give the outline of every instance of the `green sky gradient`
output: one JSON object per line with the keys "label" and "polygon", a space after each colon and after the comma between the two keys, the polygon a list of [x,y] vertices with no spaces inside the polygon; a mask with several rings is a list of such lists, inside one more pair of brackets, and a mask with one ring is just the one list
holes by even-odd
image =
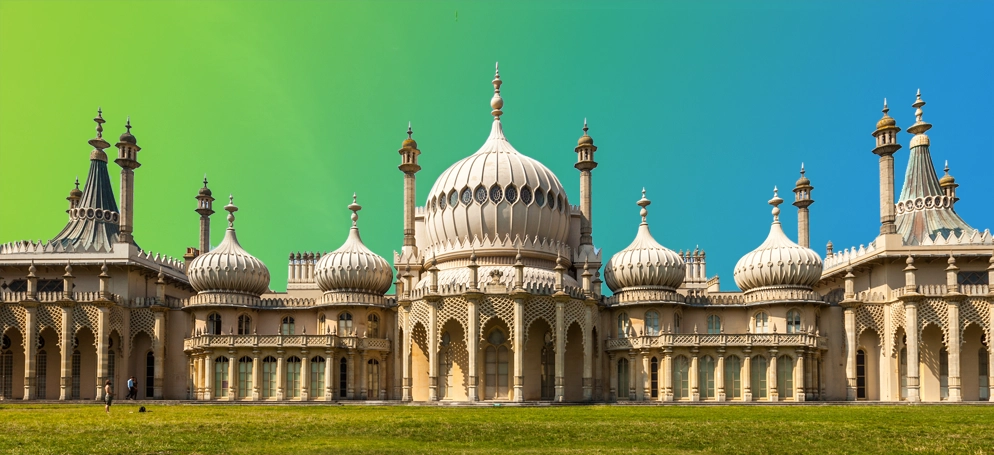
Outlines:
{"label": "green sky gradient", "polygon": [[[117,139],[129,114],[142,150],[136,175],[135,237],[143,248],[177,257],[198,241],[195,195],[205,172],[216,197],[232,193],[239,208],[237,225],[241,244],[270,267],[273,289],[286,289],[286,255],[292,251],[331,251],[346,240],[352,192],[364,208],[359,223],[366,245],[389,260],[402,241],[402,179],[397,152],[410,120],[422,152],[418,186],[419,206],[435,178],[453,162],[477,150],[489,132],[494,61],[502,62],[505,134],[518,150],[543,162],[558,175],[575,205],[580,200],[573,147],[586,116],[599,149],[594,177],[594,237],[606,258],[632,241],[639,220],[636,202],[644,185],[652,202],[649,218],[656,240],[675,250],[702,247],[708,251],[709,275],[721,274],[724,289],[734,289],[732,265],[767,236],[770,218],[767,202],[774,184],[789,192],[802,160],[815,187],[811,244],[819,253],[828,239],[838,247],[870,243],[878,231],[877,166],[871,137],[883,96],[891,99],[892,114],[903,128],[913,123],[914,90],[922,87],[937,168],[948,158],[961,188],[957,211],[976,228],[994,227],[991,186],[994,79],[994,3],[826,3],[456,2],[166,2],[28,2],[1,0],[0,9],[0,241],[52,238],[65,224],[66,196],[76,175],[86,176],[96,106],[103,106],[107,137]],[[902,132],[897,174],[901,182],[910,136]],[[796,240],[795,211],[784,210],[785,230]],[[212,243],[220,243],[225,223],[215,215]],[[121,169],[110,165],[115,186]]]}

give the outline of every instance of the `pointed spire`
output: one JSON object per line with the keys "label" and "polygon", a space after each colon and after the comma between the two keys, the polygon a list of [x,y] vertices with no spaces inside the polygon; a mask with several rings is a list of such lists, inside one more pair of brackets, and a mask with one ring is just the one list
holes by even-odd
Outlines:
{"label": "pointed spire", "polygon": [[357,200],[355,192],[353,195],[353,202],[348,207],[349,210],[353,212],[351,218],[353,223],[352,227],[357,229],[358,212],[362,209],[361,205],[357,204],[356,200]]}
{"label": "pointed spire", "polygon": [[[105,121],[102,117],[102,110],[98,106],[98,115],[92,120],[97,124],[96,129],[96,137],[88,141],[88,144],[95,148],[94,153],[91,153],[91,159],[100,159],[100,154],[102,154],[104,149],[109,148],[110,144],[102,137],[103,128],[102,125]],[[106,154],[103,154],[102,161],[106,161]]]}
{"label": "pointed spire", "polygon": [[779,218],[780,210],[778,206],[784,201],[778,195],[778,190],[776,186],[774,188],[774,195],[772,199],[767,202],[773,206],[772,214],[774,218],[773,223],[779,223]]}
{"label": "pointed spire", "polygon": [[229,225],[228,229],[233,229],[233,223],[235,219],[234,212],[238,211],[238,207],[233,204],[233,195],[229,195],[229,204],[224,207],[224,211],[225,210],[229,212],[227,218]]}
{"label": "pointed spire", "polygon": [[[916,108],[915,116],[916,120],[915,124],[908,128],[908,131],[916,135],[921,135],[931,128],[931,124],[923,121],[923,112],[922,107],[927,103],[921,99],[921,92],[919,88],[916,95],[916,100],[912,107]],[[912,146],[916,145],[914,142]],[[929,145],[926,142],[925,145]]]}
{"label": "pointed spire", "polygon": [[641,224],[647,225],[647,207],[651,204],[650,200],[646,198],[646,191],[643,186],[642,193],[642,198],[636,203],[641,207],[640,214],[642,220]]}
{"label": "pointed spire", "polygon": [[492,83],[494,87],[494,95],[491,101],[492,112],[491,113],[494,117],[496,121],[499,121],[502,114],[503,100],[500,93],[500,87],[502,83],[499,73],[499,61],[495,66],[495,77]]}

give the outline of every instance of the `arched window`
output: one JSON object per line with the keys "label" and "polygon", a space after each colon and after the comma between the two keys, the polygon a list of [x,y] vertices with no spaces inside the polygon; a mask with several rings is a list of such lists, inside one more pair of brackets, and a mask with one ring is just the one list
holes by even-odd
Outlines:
{"label": "arched window", "polygon": [[316,398],[325,398],[325,377],[326,361],[324,357],[316,356],[310,360],[310,377],[309,396]]}
{"label": "arched window", "polygon": [[352,333],[353,323],[353,318],[351,314],[347,312],[339,313],[338,322],[338,336],[348,336]]}
{"label": "arched window", "polygon": [[858,349],[856,357],[856,399],[866,399],[866,355],[864,350]]}
{"label": "arched window", "polygon": [[247,398],[250,396],[250,392],[252,388],[252,373],[253,359],[247,356],[242,356],[238,362],[238,385],[237,398]]}
{"label": "arched window", "polygon": [[222,323],[221,316],[217,313],[209,313],[207,321],[207,333],[210,335],[220,335],[222,330]]}
{"label": "arched window", "polygon": [[285,399],[300,398],[301,394],[301,359],[295,356],[291,356],[286,360],[285,373]]}
{"label": "arched window", "polygon": [[148,351],[146,355],[146,362],[145,369],[146,373],[145,384],[145,398],[149,399],[154,397],[155,367],[155,357],[153,351]]}
{"label": "arched window", "polygon": [[899,367],[900,389],[900,399],[903,400],[907,399],[908,395],[908,363],[907,348],[902,347],[899,353]]}
{"label": "arched window", "polygon": [[657,336],[659,333],[659,316],[658,312],[654,311],[649,311],[645,313],[645,336]]}
{"label": "arched window", "polygon": [[793,398],[793,386],[794,366],[793,359],[786,355],[781,355],[777,361],[777,380],[778,396],[780,400]]}
{"label": "arched window", "polygon": [[213,396],[216,398],[228,397],[229,379],[229,359],[223,355],[215,359],[214,366],[214,385]]}
{"label": "arched window", "polygon": [[263,369],[261,381],[262,383],[262,398],[266,399],[275,397],[277,378],[277,359],[272,356],[268,356],[263,359]]}
{"label": "arched window", "polygon": [[689,384],[689,362],[687,358],[681,355],[676,357],[673,362],[673,370],[672,375],[674,399],[677,400],[684,398],[689,398],[690,387]]}
{"label": "arched window", "polygon": [[555,396],[555,354],[551,332],[546,331],[544,338],[544,343],[541,353],[541,400],[552,400]]}
{"label": "arched window", "polygon": [[739,357],[735,356],[730,356],[725,359],[724,384],[725,392],[727,400],[742,399],[741,372],[741,361]]}
{"label": "arched window", "polygon": [[786,319],[787,329],[787,334],[792,334],[801,333],[801,322],[800,311],[791,309],[793,310],[788,311]]}
{"label": "arched window", "polygon": [[506,335],[499,329],[495,329],[488,335],[488,341],[490,344],[485,351],[485,399],[491,400],[496,399],[505,399],[509,398],[509,373],[508,362],[509,352],[507,346],[503,344],[506,342]]}
{"label": "arched window", "polygon": [[37,399],[46,399],[47,377],[47,352],[44,350],[40,350],[37,355],[36,366],[36,382],[37,386],[36,395]]}
{"label": "arched window", "polygon": [[767,360],[765,357],[757,355],[751,359],[751,387],[753,399],[763,399],[768,397],[767,378],[768,377],[767,370]]}
{"label": "arched window", "polygon": [[347,398],[348,382],[348,362],[346,358],[342,357],[339,363],[339,398]]}
{"label": "arched window", "polygon": [[716,375],[714,358],[710,356],[705,356],[699,359],[698,366],[698,370],[699,392],[701,400],[712,400],[716,398],[716,390],[715,377]]}
{"label": "arched window", "polygon": [[659,383],[658,381],[659,363],[657,357],[652,357],[650,361],[650,380],[651,398],[658,398],[658,387]]}
{"label": "arched window", "polygon": [[618,371],[617,378],[617,395],[618,399],[630,399],[630,381],[629,376],[630,370],[628,358],[622,357],[618,361],[617,365]]}
{"label": "arched window", "polygon": [[374,314],[369,314],[367,318],[367,330],[366,337],[371,338],[379,338],[379,320],[378,315]]}
{"label": "arched window", "polygon": [[287,335],[295,335],[295,322],[293,317],[288,316],[283,318],[282,317],[281,328],[281,334],[286,336]]}
{"label": "arched window", "polygon": [[630,320],[626,312],[622,312],[622,313],[618,315],[618,338],[624,338],[628,337],[631,325]]}
{"label": "arched window", "polygon": [[322,313],[319,317],[317,331],[318,334],[322,335],[326,333],[327,326],[326,319],[326,315]]}
{"label": "arched window", "polygon": [[[367,363],[367,399],[380,399],[380,388],[379,384],[380,382],[379,361],[371,358]],[[449,369],[451,372],[451,367]]]}
{"label": "arched window", "polygon": [[939,371],[940,393],[940,399],[945,400],[949,398],[948,363],[948,353],[946,349],[942,348],[939,354]]}
{"label": "arched window", "polygon": [[767,313],[762,311],[755,314],[754,329],[753,333],[762,334],[769,333],[769,317]]}
{"label": "arched window", "polygon": [[251,334],[251,317],[247,315],[243,314],[238,316],[238,335],[247,335]]}
{"label": "arched window", "polygon": [[989,385],[990,387],[989,376],[990,369],[989,360],[989,354],[987,348],[981,347],[978,352],[979,388],[979,399],[983,401],[989,400],[990,392]]}
{"label": "arched window", "polygon": [[721,333],[721,320],[720,316],[711,314],[707,318],[707,334],[717,334]]}
{"label": "arched window", "polygon": [[437,395],[439,399],[444,399],[449,398],[449,386],[451,382],[452,366],[451,337],[449,332],[445,331],[442,335],[440,345],[440,350],[438,358],[438,386]]}
{"label": "arched window", "polygon": [[677,334],[681,333],[682,321],[682,314],[678,312],[674,314],[674,329],[673,333]]}

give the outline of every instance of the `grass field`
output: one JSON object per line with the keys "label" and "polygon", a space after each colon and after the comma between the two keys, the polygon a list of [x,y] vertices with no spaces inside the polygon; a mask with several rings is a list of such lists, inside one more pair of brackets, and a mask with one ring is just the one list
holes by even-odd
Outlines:
{"label": "grass field", "polygon": [[115,404],[109,417],[97,403],[90,405],[0,405],[0,453],[221,453],[242,454],[357,453],[490,453],[511,451],[522,453],[893,453],[952,453],[994,454],[994,406],[651,406],[481,407],[369,406],[287,406],[149,405],[150,413],[137,413],[137,404]]}

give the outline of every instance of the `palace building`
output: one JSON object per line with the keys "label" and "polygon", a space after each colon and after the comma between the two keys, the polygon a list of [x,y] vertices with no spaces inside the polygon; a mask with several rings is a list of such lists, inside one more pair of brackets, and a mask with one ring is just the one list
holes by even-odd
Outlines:
{"label": "palace building", "polygon": [[886,108],[873,133],[880,177],[880,234],[864,246],[818,253],[810,248],[808,216],[814,187],[802,167],[793,194],[798,213],[797,238],[792,240],[778,218],[785,202],[774,188],[769,235],[734,266],[735,292],[720,291],[717,277],[708,277],[704,250],[673,251],[651,234],[650,194],[611,215],[638,208],[642,219],[629,246],[607,258],[594,244],[592,197],[596,147],[586,125],[575,147],[580,186],[575,206],[554,172],[511,146],[501,122],[504,105],[499,72],[493,80],[492,129],[479,150],[455,163],[435,179],[426,201],[416,201],[415,190],[421,152],[410,128],[399,150],[404,199],[402,244],[390,263],[367,248],[360,237],[360,206],[353,197],[350,228],[342,245],[329,253],[290,253],[287,292],[271,291],[268,266],[247,251],[236,237],[236,200],[229,196],[225,205],[227,229],[219,245],[211,248],[210,230],[215,200],[206,178],[196,197],[201,230],[199,244],[178,260],[140,248],[132,217],[140,148],[129,123],[115,145],[122,183],[117,195],[112,187],[100,110],[85,184],[69,191],[66,226],[51,241],[13,241],[0,246],[0,400],[100,400],[105,379],[119,384],[136,375],[141,399],[225,401],[338,401],[342,400],[623,402],[628,401],[981,401],[991,399],[994,356],[994,241],[989,230],[977,231],[955,212],[957,183],[947,171],[940,177],[933,166],[920,92],[916,101],[909,162],[899,195],[894,194],[898,127]]}

